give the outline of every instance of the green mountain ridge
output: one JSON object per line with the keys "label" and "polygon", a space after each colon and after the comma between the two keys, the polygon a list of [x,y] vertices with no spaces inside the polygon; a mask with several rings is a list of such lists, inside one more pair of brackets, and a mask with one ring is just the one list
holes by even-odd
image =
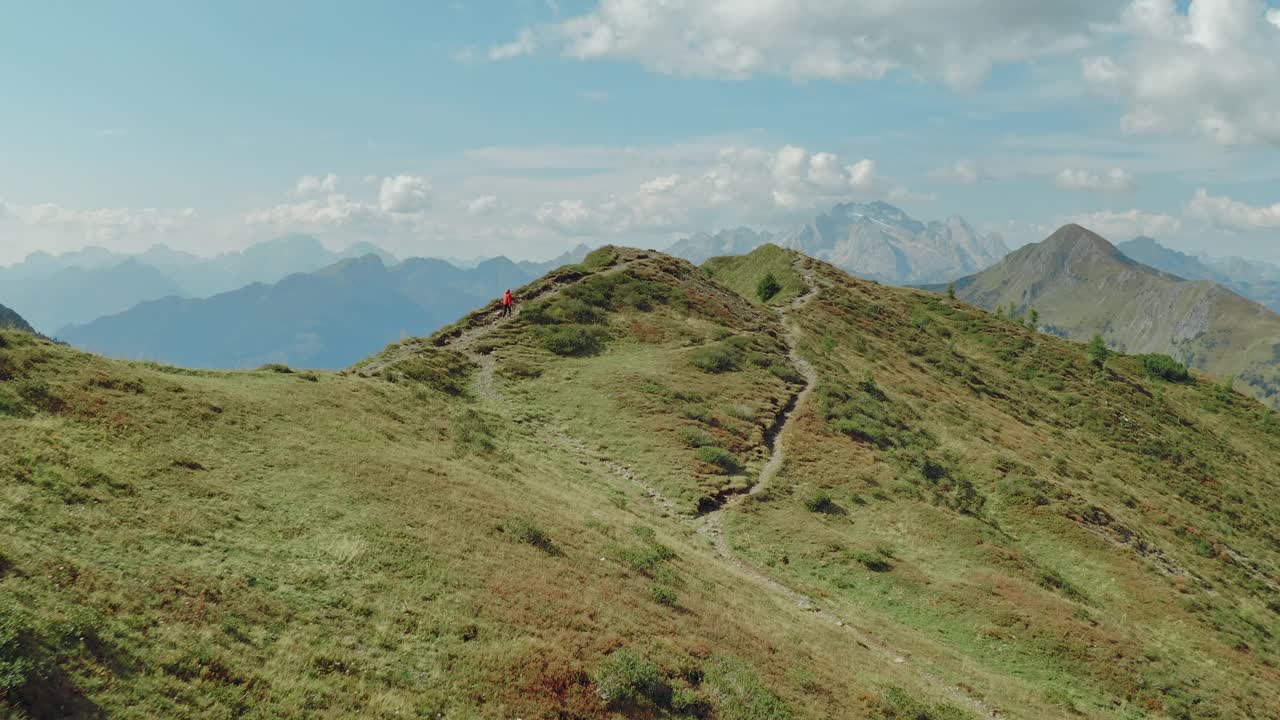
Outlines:
{"label": "green mountain ridge", "polygon": [[14,330],[34,334],[35,330],[16,312],[0,304],[0,330]]}
{"label": "green mountain ridge", "polygon": [[1081,347],[935,293],[876,285],[790,251],[767,245],[743,257],[714,259],[701,268],[658,253],[607,247],[516,290],[518,314],[506,321],[492,302],[430,336],[401,342],[340,372],[206,371],[107,360],[12,332],[0,340],[0,709],[14,717],[848,718],[1267,718],[1280,714],[1280,501],[1280,418],[1259,403],[1196,374],[1183,383],[1150,377],[1136,358],[1118,354],[1098,368]]}
{"label": "green mountain ridge", "polygon": [[1043,330],[1071,339],[1086,340],[1094,333],[1101,333],[1109,345],[1131,353],[1163,353],[1220,377],[1233,376],[1273,406],[1280,401],[1280,315],[1208,280],[1186,280],[1130,259],[1099,235],[1077,225],[1067,225],[1044,241],[1018,249],[992,268],[955,282],[956,296],[985,308],[1010,307],[1020,316],[1036,308]]}

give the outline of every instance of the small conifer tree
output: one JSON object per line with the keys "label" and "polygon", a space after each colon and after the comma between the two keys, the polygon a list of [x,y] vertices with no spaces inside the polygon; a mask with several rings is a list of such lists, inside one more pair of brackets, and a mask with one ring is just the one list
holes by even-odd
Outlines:
{"label": "small conifer tree", "polygon": [[757,287],[757,294],[761,302],[767,302],[779,293],[782,289],[781,285],[773,274],[769,272],[762,278]]}

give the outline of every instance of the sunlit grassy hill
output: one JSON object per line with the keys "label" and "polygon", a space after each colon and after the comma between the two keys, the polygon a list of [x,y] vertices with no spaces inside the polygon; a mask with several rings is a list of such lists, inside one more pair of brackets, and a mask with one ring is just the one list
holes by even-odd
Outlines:
{"label": "sunlit grassy hill", "polygon": [[[14,717],[883,718],[1266,718],[1280,716],[1280,498],[1280,417],[1198,372],[1182,383],[1150,378],[1136,359],[1117,355],[1094,365],[1083,348],[941,296],[858,281],[829,266],[768,245],[743,258],[711,260],[704,270],[660,254],[607,247],[518,291],[518,316],[499,323],[491,305],[430,337],[400,343],[342,373],[212,372],[104,360],[12,331],[0,334],[0,712]],[[764,275],[773,274],[778,292],[762,300]]]}

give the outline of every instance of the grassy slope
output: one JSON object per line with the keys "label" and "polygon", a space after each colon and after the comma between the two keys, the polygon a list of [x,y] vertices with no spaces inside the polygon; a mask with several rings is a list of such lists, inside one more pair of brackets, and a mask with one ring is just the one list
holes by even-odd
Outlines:
{"label": "grassy slope", "polygon": [[793,268],[793,254],[773,244],[766,244],[747,255],[713,258],[702,265],[703,270],[718,282],[733,289],[745,298],[757,301],[757,286],[767,273],[772,273],[782,287],[781,291],[768,302],[772,305],[783,305],[804,292],[805,288],[803,280]]}
{"label": "grassy slope", "polygon": [[[796,386],[786,369],[777,314],[734,296],[679,260],[618,250],[619,257],[556,273],[566,284],[596,278],[609,313],[587,315],[612,336],[598,356],[558,357],[545,347],[566,311],[585,312],[555,297],[484,341],[495,357],[501,402],[465,394],[474,366],[430,341],[389,349],[381,375],[194,372],[106,361],[8,333],[0,358],[10,375],[0,393],[0,663],[34,659],[25,687],[5,698],[8,713],[218,717],[575,717],[676,715],[675,705],[607,708],[599,693],[610,654],[623,647],[655,662],[665,682],[722,718],[807,717],[964,717],[965,698],[979,697],[1009,717],[1115,716],[1121,707],[1133,717],[1264,717],[1277,711],[1275,567],[1280,566],[1272,468],[1280,448],[1279,423],[1253,402],[1200,383],[1176,387],[1143,379],[1131,359],[1115,359],[1104,374],[1088,370],[1080,348],[922,293],[878,287],[816,264],[824,290],[800,318],[823,382],[786,443],[792,456],[777,484],[728,512],[729,538],[743,556],[816,599],[872,641],[861,643],[720,559],[685,514],[755,481],[764,429]],[[796,280],[784,255],[749,257],[727,271],[735,285],[753,289],[760,267]],[[745,465],[732,473],[698,459],[703,440],[736,454]],[[674,503],[669,510],[612,469],[627,464]],[[437,335],[437,342],[483,320],[480,313]],[[732,366],[707,373],[705,358],[722,354]],[[841,406],[829,389],[857,395]],[[903,444],[880,450],[865,439]]]}
{"label": "grassy slope", "polygon": [[[928,293],[878,287],[824,267],[825,290],[801,320],[811,341],[802,348],[821,373],[820,404],[809,408],[797,429],[805,436],[778,485],[751,500],[729,529],[742,551],[795,586],[822,595],[936,664],[941,673],[962,677],[981,694],[1034,708],[1036,715],[1075,713],[1097,717],[1270,717],[1280,713],[1280,641],[1274,632],[1280,612],[1280,513],[1274,469],[1280,449],[1280,421],[1272,411],[1201,378],[1183,386],[1147,379],[1133,358],[1115,357],[1102,372],[1090,368],[1081,348]],[[852,390],[853,404],[841,405],[831,392]]]}
{"label": "grassy slope", "polygon": [[[0,678],[7,684],[0,714],[93,717],[601,717],[612,714],[599,694],[605,658],[622,647],[656,663],[665,683],[725,717],[769,717],[778,706],[802,716],[841,716],[876,702],[884,687],[904,687],[924,697],[938,691],[899,668],[883,667],[785,598],[769,595],[718,559],[703,538],[588,456],[551,445],[530,412],[495,412],[479,399],[448,394],[457,378],[431,375],[431,367],[467,366],[442,352],[420,348],[413,383],[396,367],[376,378],[334,373],[200,372],[108,361],[7,333],[0,356],[13,373],[0,386],[2,449],[0,459]],[[540,358],[552,375],[667,349],[673,358],[687,351],[682,332],[714,337],[731,295],[716,293],[648,311],[622,311],[609,320],[617,338],[600,358]],[[732,324],[771,322],[738,301],[747,317],[723,317]],[[630,715],[672,714],[666,710],[631,708]]]}

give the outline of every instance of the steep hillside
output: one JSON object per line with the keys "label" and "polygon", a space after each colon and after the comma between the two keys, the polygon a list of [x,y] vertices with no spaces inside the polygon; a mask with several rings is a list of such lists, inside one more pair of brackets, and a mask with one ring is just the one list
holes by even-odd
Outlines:
{"label": "steep hillside", "polygon": [[[940,296],[856,280],[828,265],[772,248],[700,269],[661,254],[606,248],[518,290],[518,315],[499,321],[493,303],[431,336],[400,343],[342,373],[206,372],[104,360],[11,333],[0,335],[0,494],[0,701],[10,713],[46,716],[600,718],[1269,718],[1279,713],[1280,507],[1277,503],[1280,420],[1256,402],[1197,377],[1175,383],[1148,377],[1134,358],[1119,356],[1095,367],[1081,347]],[[767,272],[784,288],[765,305],[753,293]]]}
{"label": "steep hillside", "polygon": [[986,308],[1011,307],[1019,318],[1035,307],[1042,329],[1071,339],[1086,340],[1095,332],[1101,333],[1110,345],[1131,353],[1166,353],[1185,363],[1221,377],[1233,376],[1271,404],[1280,403],[1280,316],[1212,282],[1188,280],[1151,268],[1125,256],[1103,238],[1077,225],[1067,225],[1042,242],[1021,248],[987,271],[955,282],[957,296]]}
{"label": "steep hillside", "polygon": [[390,343],[408,336],[428,333],[530,278],[525,272],[505,258],[488,261],[473,269],[462,270],[440,260],[412,259],[388,269],[372,254],[311,273],[293,275],[273,285],[257,284],[202,300],[171,298],[141,304],[122,313],[63,330],[62,337],[79,348],[114,357],[152,360],[196,368],[246,368],[275,362],[329,370],[344,367]]}
{"label": "steep hillside", "polygon": [[741,255],[767,243],[773,243],[831,263],[857,276],[893,284],[922,284],[947,281],[992,265],[1009,251],[1001,239],[980,234],[957,215],[944,221],[919,222],[898,208],[883,202],[866,203],[843,203],[800,227],[784,233],[774,234],[742,228],[722,231],[714,235],[700,234],[679,240],[668,249],[668,253],[699,263],[716,256]]}
{"label": "steep hillside", "polygon": [[0,304],[0,330],[13,330],[35,334],[34,329],[16,312]]}
{"label": "steep hillside", "polygon": [[1142,237],[1116,245],[1118,249],[1127,256],[1153,268],[1191,280],[1208,280],[1222,285],[1243,296],[1280,313],[1280,275],[1274,274],[1275,267],[1264,263],[1251,262],[1238,258],[1216,259],[1200,258],[1166,248],[1151,238]]}

